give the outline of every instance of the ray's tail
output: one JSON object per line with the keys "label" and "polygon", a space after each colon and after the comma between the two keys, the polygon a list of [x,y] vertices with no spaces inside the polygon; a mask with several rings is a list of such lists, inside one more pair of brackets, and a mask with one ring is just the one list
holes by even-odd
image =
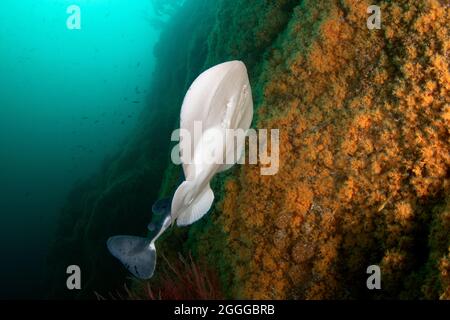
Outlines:
{"label": "ray's tail", "polygon": [[153,242],[146,238],[131,236],[115,236],[108,239],[107,244],[108,249],[112,255],[118,259],[127,269],[131,273],[136,277],[140,279],[148,279],[152,277],[155,270],[156,262],[156,249]]}

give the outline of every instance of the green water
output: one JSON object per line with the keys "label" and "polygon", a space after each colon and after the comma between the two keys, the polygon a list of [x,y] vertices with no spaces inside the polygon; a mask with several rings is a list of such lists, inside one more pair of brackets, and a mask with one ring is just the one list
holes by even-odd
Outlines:
{"label": "green water", "polygon": [[[119,150],[136,125],[143,109],[149,106],[147,91],[151,80],[154,63],[153,48],[159,36],[161,17],[150,0],[1,0],[0,16],[0,251],[2,259],[0,266],[0,298],[39,297],[43,294],[45,265],[50,241],[58,213],[74,183],[87,178],[97,170],[105,158]],[[65,9],[74,3],[81,9],[81,29],[69,30],[65,22],[69,16]]]}

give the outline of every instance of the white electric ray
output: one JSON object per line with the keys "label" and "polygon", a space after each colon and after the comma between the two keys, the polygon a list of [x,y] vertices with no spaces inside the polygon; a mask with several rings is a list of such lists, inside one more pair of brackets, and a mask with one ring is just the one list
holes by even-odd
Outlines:
{"label": "white electric ray", "polygon": [[[180,129],[184,130],[190,134],[191,140],[192,159],[181,158],[186,181],[182,182],[176,191],[170,204],[170,199],[164,199],[157,202],[152,208],[154,216],[148,227],[152,233],[152,238],[146,238],[131,236],[116,236],[108,239],[107,246],[112,255],[122,262],[127,269],[137,278],[148,279],[152,277],[156,264],[156,251],[155,242],[175,220],[180,227],[191,224],[203,217],[210,209],[214,200],[214,195],[209,183],[216,173],[227,170],[233,166],[241,156],[245,141],[234,141],[234,136],[225,134],[228,129],[241,129],[245,131],[249,129],[253,116],[253,103],[250,84],[245,65],[239,61],[232,61],[215,66],[201,74],[193,83],[185,96],[180,115]],[[199,135],[194,132],[196,122],[201,123],[203,132]],[[227,164],[225,159],[235,159],[235,161]],[[204,155],[209,156],[206,162]]]}
{"label": "white electric ray", "polygon": [[[234,142],[234,136],[225,134],[227,129],[235,130],[240,129],[247,131],[251,124],[253,116],[253,103],[250,84],[245,65],[240,61],[231,61],[216,66],[202,73],[192,84],[185,97],[181,111],[180,120],[180,129],[185,130],[190,133],[191,139],[192,161],[186,162],[181,157],[186,180],[177,189],[172,201],[172,217],[180,227],[191,224],[203,217],[211,207],[214,199],[214,194],[210,187],[210,181],[216,173],[227,170],[233,166],[242,153],[244,141],[238,140]],[[195,135],[195,122],[202,123],[203,135]],[[225,159],[236,159],[233,163],[225,163]],[[224,149],[218,150],[218,146]],[[210,161],[214,158],[218,161]],[[204,160],[207,155],[208,161]]]}

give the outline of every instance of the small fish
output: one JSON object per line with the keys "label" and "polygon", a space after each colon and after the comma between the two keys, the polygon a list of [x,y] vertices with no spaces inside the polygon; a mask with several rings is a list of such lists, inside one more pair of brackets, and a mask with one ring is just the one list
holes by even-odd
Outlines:
{"label": "small fish", "polygon": [[157,256],[156,251],[155,242],[168,227],[172,224],[170,204],[172,199],[163,199],[158,201],[153,205],[152,210],[155,215],[148,227],[152,235],[148,238],[132,236],[115,236],[108,239],[107,243],[107,247],[111,254],[119,260],[127,269],[131,273],[136,277],[140,279],[148,279],[152,277],[156,266],[156,260]]}
{"label": "small fish", "polygon": [[85,116],[81,118],[83,119],[81,120],[88,120],[90,118],[86,116]]}
{"label": "small fish", "polygon": [[133,104],[139,104],[141,102],[139,101],[135,100],[137,101],[132,101]]}

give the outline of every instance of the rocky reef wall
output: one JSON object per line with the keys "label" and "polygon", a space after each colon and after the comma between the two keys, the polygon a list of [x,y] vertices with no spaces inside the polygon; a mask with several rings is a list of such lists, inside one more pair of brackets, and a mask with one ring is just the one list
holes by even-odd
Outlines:
{"label": "rocky reef wall", "polygon": [[[274,176],[260,176],[260,166],[245,166],[235,169],[234,174],[223,180],[222,199],[217,205],[209,223],[191,228],[190,240],[199,256],[212,256],[211,263],[220,261],[218,268],[230,296],[245,298],[298,298],[302,299],[353,298],[448,298],[449,220],[449,79],[449,7],[442,1],[381,1],[382,30],[369,30],[366,25],[368,1],[306,1],[297,2],[290,14],[279,14],[289,20],[264,51],[253,80],[258,110],[255,128],[280,129],[280,172]],[[380,265],[383,277],[383,291],[374,294],[366,289],[366,268],[370,265]],[[269,25],[273,22],[261,19]],[[252,37],[247,34],[238,38]]]}

